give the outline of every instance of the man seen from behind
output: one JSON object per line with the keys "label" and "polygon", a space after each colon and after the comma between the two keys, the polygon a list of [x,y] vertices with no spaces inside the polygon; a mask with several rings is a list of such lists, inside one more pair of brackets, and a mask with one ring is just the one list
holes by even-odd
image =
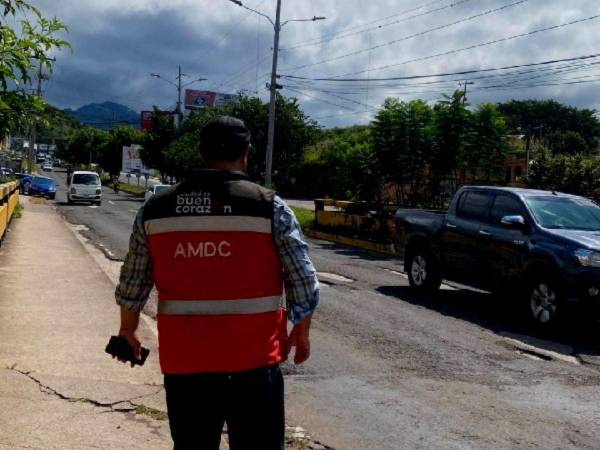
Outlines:
{"label": "man seen from behind", "polygon": [[[242,121],[220,115],[205,125],[200,134],[200,153],[208,168],[194,173],[181,183],[155,196],[144,205],[137,215],[116,295],[121,311],[120,335],[126,339],[138,355],[141,344],[136,334],[140,314],[155,284],[159,295],[157,321],[159,336],[159,359],[164,378],[170,427],[175,449],[218,449],[225,422],[231,449],[280,450],[284,448],[284,386],[279,364],[287,359],[290,349],[295,346],[294,363],[301,364],[310,357],[309,331],[312,314],[319,302],[319,284],[299,225],[291,209],[273,192],[249,181],[245,173],[251,146],[251,134]],[[287,320],[294,324],[291,333],[287,332]]]}

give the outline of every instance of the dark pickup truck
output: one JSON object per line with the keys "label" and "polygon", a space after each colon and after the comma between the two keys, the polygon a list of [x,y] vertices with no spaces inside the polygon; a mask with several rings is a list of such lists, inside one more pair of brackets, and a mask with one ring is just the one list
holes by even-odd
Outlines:
{"label": "dark pickup truck", "polygon": [[596,203],[581,197],[553,192],[511,188],[479,187],[464,187],[456,193],[447,213],[421,210],[400,209],[396,214],[396,248],[404,257],[404,265],[411,286],[422,291],[438,290],[443,279],[488,291],[502,291],[516,294],[528,311],[529,317],[537,323],[546,325],[556,322],[567,302],[580,301],[596,310],[600,309],[600,208]]}

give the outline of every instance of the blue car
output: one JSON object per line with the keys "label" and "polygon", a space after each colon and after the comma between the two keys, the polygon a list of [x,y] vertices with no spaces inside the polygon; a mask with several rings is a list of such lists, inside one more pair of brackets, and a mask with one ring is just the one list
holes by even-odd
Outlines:
{"label": "blue car", "polygon": [[34,176],[31,181],[29,188],[29,195],[39,195],[45,197],[49,199],[54,199],[56,195],[56,185],[54,180],[50,178],[44,177]]}

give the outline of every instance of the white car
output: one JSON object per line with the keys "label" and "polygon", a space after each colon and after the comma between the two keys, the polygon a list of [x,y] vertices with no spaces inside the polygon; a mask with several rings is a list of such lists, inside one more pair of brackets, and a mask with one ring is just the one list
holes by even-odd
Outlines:
{"label": "white car", "polygon": [[52,162],[48,161],[45,161],[42,166],[42,170],[47,171],[51,171],[53,170],[53,166]]}
{"label": "white car", "polygon": [[100,178],[98,174],[94,172],[80,171],[76,171],[71,175],[67,197],[68,204],[73,204],[74,202],[83,201],[90,202],[97,205],[101,205],[102,188]]}
{"label": "white car", "polygon": [[145,201],[149,200],[150,198],[158,193],[171,187],[170,185],[161,184],[157,184],[148,189],[145,194]]}

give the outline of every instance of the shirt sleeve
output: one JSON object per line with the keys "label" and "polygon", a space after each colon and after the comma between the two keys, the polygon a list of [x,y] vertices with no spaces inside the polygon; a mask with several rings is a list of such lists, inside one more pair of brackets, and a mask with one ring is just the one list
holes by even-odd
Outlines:
{"label": "shirt sleeve", "polygon": [[301,322],[317,308],[320,296],[320,289],[315,268],[309,257],[308,245],[301,231],[300,226],[293,212],[282,199],[276,196],[274,203],[274,240],[283,268],[284,281],[288,314],[288,318],[292,323],[297,324]]}
{"label": "shirt sleeve", "polygon": [[121,270],[119,284],[116,289],[115,296],[117,304],[131,311],[141,311],[145,305],[147,301],[154,284],[152,273],[152,262],[142,218],[143,212],[143,206],[138,212],[134,223],[129,245],[129,250]]}

